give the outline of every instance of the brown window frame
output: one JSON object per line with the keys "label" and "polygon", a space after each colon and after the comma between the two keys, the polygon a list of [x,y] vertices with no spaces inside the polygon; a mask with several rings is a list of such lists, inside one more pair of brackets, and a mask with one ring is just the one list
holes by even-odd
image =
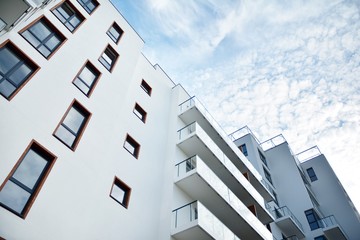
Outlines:
{"label": "brown window frame", "polygon": [[136,102],[133,110],[133,113],[144,123],[146,122],[147,116],[147,112],[137,103]]}
{"label": "brown window frame", "polygon": [[[76,31],[83,23],[86,19],[76,7],[68,0],[64,0],[51,9],[51,11],[58,20],[72,33],[76,32]],[[65,19],[64,15],[63,17],[65,20],[65,22],[64,22],[59,18],[55,12],[56,11],[60,13],[58,14],[61,14],[57,9],[63,6],[65,3],[67,6],[74,14],[67,19]],[[69,29],[69,27],[64,23],[69,23],[70,21],[75,15],[76,18],[77,16],[80,21],[78,25],[74,27],[74,29],[73,30]]]}
{"label": "brown window frame", "polygon": [[[110,72],[112,72],[120,56],[118,52],[109,44],[108,44],[98,59],[98,60],[105,68],[106,69]],[[106,61],[103,56],[104,54],[112,60],[111,64]],[[111,59],[107,53],[109,53],[113,54],[115,58],[113,59]],[[104,61],[110,65],[109,69],[106,65],[105,65],[103,61]]]}
{"label": "brown window frame", "polygon": [[[72,82],[82,93],[88,97],[90,97],[98,82],[102,74],[88,59],[83,65]],[[89,69],[96,77],[92,83],[91,86],[87,86],[87,84],[79,77],[82,72],[85,68],[85,67]],[[89,90],[86,94],[77,84],[76,81],[78,78],[85,86],[89,88]]]}
{"label": "brown window frame", "polygon": [[20,213],[1,203],[0,202],[0,206],[1,206],[9,211],[22,218],[25,219],[37,197],[39,193],[54,165],[57,158],[56,156],[42,145],[35,140],[33,138],[30,143],[26,148],[9,174],[5,180],[0,187],[0,193],[4,187],[9,180],[19,187],[28,192],[23,186],[27,186],[20,181],[15,179],[18,183],[14,182],[15,181],[10,179],[12,179],[14,174],[23,161],[27,155],[27,153],[31,150],[35,152],[48,162],[42,171],[33,187],[34,189],[30,194],[29,198],[25,204],[22,211]]}
{"label": "brown window frame", "polygon": [[151,96],[152,93],[152,89],[150,85],[143,79],[142,80],[140,86],[144,91],[146,94],[147,92],[147,95]]}
{"label": "brown window frame", "polygon": [[[125,139],[123,147],[133,156],[137,159],[138,159],[141,145],[132,137],[128,134],[127,134]],[[134,148],[134,151],[133,152],[129,150],[126,146],[126,142],[127,143]]]}
{"label": "brown window frame", "polygon": [[[14,43],[9,40],[8,40],[1,44],[0,45],[0,49],[4,48],[8,48],[20,61],[15,65],[19,65],[19,62],[27,64],[32,70],[32,73],[26,77],[26,79],[18,86],[16,88],[11,94],[7,97],[1,93],[0,94],[2,96],[9,101],[15,97],[15,96],[29,81],[40,69],[40,68],[33,60],[17,47]],[[10,72],[13,72],[17,70],[12,69],[11,68]],[[3,78],[3,81],[8,81],[7,78]],[[8,74],[3,73],[4,77]],[[14,86],[15,82],[14,84],[10,84]],[[15,66],[11,67],[14,68]]]}
{"label": "brown window frame", "polygon": [[[53,136],[73,151],[75,151],[81,139],[90,120],[92,114],[78,101],[75,98],[67,109],[61,120],[57,126],[53,133]],[[84,116],[84,119],[77,131],[78,132],[74,134],[70,128],[64,124],[63,123],[70,111],[73,108],[82,115]],[[55,135],[61,126],[62,127],[73,135],[75,138],[70,146],[59,136]]]}
{"label": "brown window frame", "polygon": [[[114,179],[110,192],[109,196],[113,199],[118,203],[127,209],[129,205],[130,198],[131,192],[131,188],[125,183],[117,177],[115,175]],[[112,195],[114,187],[115,186],[121,189],[124,193],[123,201],[119,201],[116,197]]]}
{"label": "brown window frame", "polygon": [[81,0],[77,0],[77,1],[82,8],[90,15],[94,13],[96,9],[100,6],[99,2],[96,0],[87,0],[87,2],[93,1],[95,4],[96,5],[93,10],[90,11],[90,10],[83,5],[84,4],[86,4]]}
{"label": "brown window frame", "polygon": [[[67,38],[62,34],[60,30],[59,30],[43,15],[33,21],[25,27],[19,31],[19,33],[23,38],[26,41],[42,56],[48,60],[60,49],[67,40]],[[51,34],[44,40],[40,41],[32,32],[31,34],[30,28],[40,22],[45,23],[46,28],[50,31],[51,29]],[[56,35],[60,38],[59,39],[60,42],[52,52],[48,49],[50,53],[47,57],[37,49],[41,46],[45,46],[45,43],[49,41],[49,36],[53,36]],[[37,46],[34,46],[23,34],[27,31],[29,31],[32,36],[38,40],[41,44]]]}
{"label": "brown window frame", "polygon": [[[114,43],[118,44],[124,33],[124,32],[120,26],[115,22],[113,22],[113,23],[109,28],[106,33],[107,33],[107,34]],[[113,29],[116,30],[119,34],[119,38],[117,39],[111,34],[110,30],[111,28],[115,28]]]}

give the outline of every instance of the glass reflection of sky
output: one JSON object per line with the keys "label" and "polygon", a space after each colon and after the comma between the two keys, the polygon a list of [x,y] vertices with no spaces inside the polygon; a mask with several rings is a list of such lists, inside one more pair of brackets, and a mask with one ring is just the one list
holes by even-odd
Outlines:
{"label": "glass reflection of sky", "polygon": [[92,86],[91,85],[95,78],[95,75],[86,67],[85,67],[79,76],[79,78],[81,78],[88,86]]}
{"label": "glass reflection of sky", "polygon": [[124,190],[120,188],[116,185],[114,185],[111,193],[111,196],[121,203],[123,203],[124,202],[125,192]]}
{"label": "glass reflection of sky", "polygon": [[83,115],[74,108],[71,108],[63,122],[70,130],[77,134],[85,118]]}
{"label": "glass reflection of sky", "polygon": [[3,189],[1,190],[0,195],[0,202],[15,211],[20,214],[24,208],[30,196],[30,193],[21,188],[17,185],[10,181],[7,181],[7,182]]}

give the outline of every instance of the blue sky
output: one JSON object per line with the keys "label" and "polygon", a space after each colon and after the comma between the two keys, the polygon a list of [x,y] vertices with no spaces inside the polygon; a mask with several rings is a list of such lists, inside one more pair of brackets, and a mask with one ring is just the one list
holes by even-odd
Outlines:
{"label": "blue sky", "polygon": [[317,145],[326,156],[357,208],[360,209],[360,158],[360,21],[359,17],[360,1],[343,0],[287,1],[252,0],[247,1],[233,0],[140,0],[134,1],[112,0],[119,10],[145,41],[144,53],[153,64],[158,63],[176,83],[180,83],[192,94],[196,95],[228,133],[246,125],[250,127],[261,142],[282,132],[295,153]]}

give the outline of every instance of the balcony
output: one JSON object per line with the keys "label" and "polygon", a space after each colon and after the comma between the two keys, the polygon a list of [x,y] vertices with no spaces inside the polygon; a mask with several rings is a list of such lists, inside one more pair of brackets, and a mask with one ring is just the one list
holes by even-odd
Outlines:
{"label": "balcony", "polygon": [[[260,221],[264,224],[271,222],[274,220],[271,214],[266,207],[264,199],[238,169],[212,140],[207,134],[197,123],[193,123],[179,131],[179,137],[180,141],[178,144],[179,148],[183,150],[189,156],[194,155],[194,157],[190,160],[196,163],[197,159],[204,162],[246,206],[255,205],[256,214]],[[184,160],[183,162],[176,165],[179,175],[179,170],[184,171],[189,163],[189,160]]]}
{"label": "balcony", "polygon": [[195,201],[179,208],[173,210],[172,219],[172,230],[171,235],[178,240],[186,240],[190,239],[205,240],[211,240],[215,239],[224,240],[241,240],[232,232],[219,220],[202,204],[198,201]]}
{"label": "balcony", "polygon": [[198,199],[207,208],[238,237],[246,239],[272,239],[272,235],[266,228],[243,203],[213,172],[201,159],[197,157],[196,160],[190,159],[176,166],[176,171],[175,184],[191,197],[193,199]]}
{"label": "balcony", "polygon": [[275,222],[283,232],[284,234],[289,236],[293,235],[301,239],[305,237],[301,223],[298,220],[289,209],[285,206],[282,207],[278,208],[276,208],[273,211],[276,218]]}
{"label": "balcony", "polygon": [[273,199],[273,197],[269,189],[263,184],[261,175],[257,171],[250,162],[236,146],[232,140],[215,120],[203,105],[196,97],[192,97],[179,105],[179,118],[183,120],[187,125],[193,122],[197,122],[218,147],[222,150],[238,169],[243,173],[249,173],[249,179],[251,183],[255,188],[262,196],[267,202]]}
{"label": "balcony", "polygon": [[324,234],[328,240],[346,240],[348,239],[345,233],[337,222],[334,216],[332,215],[327,217],[326,217],[319,220],[319,225],[321,226],[324,233]]}

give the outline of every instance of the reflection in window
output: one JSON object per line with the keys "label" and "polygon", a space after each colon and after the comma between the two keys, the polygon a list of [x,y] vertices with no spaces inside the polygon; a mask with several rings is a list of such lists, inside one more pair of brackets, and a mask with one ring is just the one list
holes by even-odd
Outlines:
{"label": "reflection in window", "polygon": [[320,224],[319,224],[320,222],[319,221],[320,219],[318,215],[314,210],[315,209],[310,209],[306,211],[305,210],[305,214],[309,224],[311,230],[314,230],[320,228]]}
{"label": "reflection in window", "polygon": [[127,135],[124,144],[124,148],[136,158],[138,158],[140,148],[140,144],[135,141],[130,135]]}
{"label": "reflection in window", "polygon": [[21,33],[22,36],[35,48],[46,58],[49,58],[52,53],[58,48],[65,39],[65,38],[47,19],[43,18],[34,24]]}
{"label": "reflection in window", "polygon": [[136,103],[133,111],[136,116],[143,122],[145,123],[147,115],[146,111],[139,105]]}
{"label": "reflection in window", "polygon": [[105,68],[111,72],[119,55],[118,54],[109,44],[107,47],[100,57],[99,60]]}
{"label": "reflection in window", "polygon": [[91,93],[95,86],[98,79],[100,75],[100,72],[95,68],[93,64],[92,64],[88,61],[74,80],[73,82],[75,86],[77,86],[85,95],[90,96]]}
{"label": "reflection in window", "polygon": [[313,168],[311,167],[312,168],[308,168],[307,171],[309,177],[311,181],[312,182],[317,181],[315,180],[319,180],[318,179]]}
{"label": "reflection in window", "polygon": [[151,96],[152,90],[152,89],[148,83],[146,81],[142,80],[141,85],[140,85],[143,90],[150,96]]}
{"label": "reflection in window", "polygon": [[52,11],[55,16],[69,29],[69,31],[73,32],[80,24],[84,19],[84,18],[77,10],[69,1],[66,1]]}
{"label": "reflection in window", "polygon": [[78,1],[83,8],[87,11],[87,13],[91,14],[99,4],[96,0],[78,0]]}
{"label": "reflection in window", "polygon": [[118,43],[123,33],[123,30],[117,25],[119,24],[114,23],[107,32],[108,36],[116,43]]}
{"label": "reflection in window", "polygon": [[20,89],[38,68],[33,62],[24,55],[10,42],[9,42],[0,48],[0,94],[6,98],[9,99]]}
{"label": "reflection in window", "polygon": [[36,196],[40,189],[42,184],[45,180],[45,178],[56,158],[56,157],[47,151],[37,143],[33,141],[28,148],[23,156],[15,166],[15,171],[12,173],[3,187],[0,191],[0,205],[5,208],[21,217],[25,218],[26,215],[31,206],[32,201]]}
{"label": "reflection in window", "polygon": [[126,208],[128,208],[129,201],[131,192],[131,188],[128,186],[126,184],[116,177],[115,177],[110,194],[111,199],[112,198]]}
{"label": "reflection in window", "polygon": [[243,156],[248,156],[247,147],[246,149],[246,144],[243,144],[239,146],[239,150],[245,155]]}
{"label": "reflection in window", "polygon": [[79,141],[82,134],[90,118],[91,114],[82,106],[75,99],[71,106],[66,113],[62,121],[54,132],[54,136],[66,145],[73,150],[75,150],[76,146]]}

